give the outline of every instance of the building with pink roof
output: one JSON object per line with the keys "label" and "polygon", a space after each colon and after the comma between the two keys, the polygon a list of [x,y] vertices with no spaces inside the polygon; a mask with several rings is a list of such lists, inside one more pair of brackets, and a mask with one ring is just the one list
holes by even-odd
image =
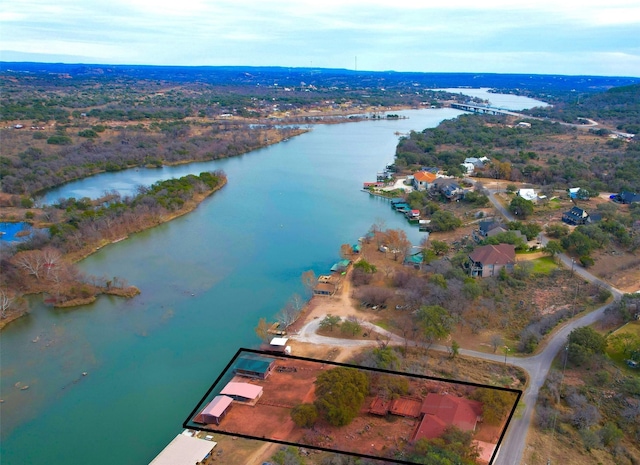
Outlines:
{"label": "building with pink roof", "polygon": [[203,410],[201,413],[202,419],[202,423],[207,424],[214,424],[219,425],[226,414],[233,400],[231,397],[224,395],[219,395],[214,398]]}

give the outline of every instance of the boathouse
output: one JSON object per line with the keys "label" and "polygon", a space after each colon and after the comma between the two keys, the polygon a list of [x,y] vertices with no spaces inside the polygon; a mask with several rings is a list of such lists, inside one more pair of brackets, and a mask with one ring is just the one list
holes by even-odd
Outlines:
{"label": "boathouse", "polygon": [[245,356],[241,356],[236,361],[233,368],[234,373],[241,376],[260,379],[266,379],[275,365],[275,359],[271,358],[258,356],[254,357]]}
{"label": "boathouse", "polygon": [[258,400],[263,395],[263,388],[264,387],[244,382],[235,382],[231,381],[222,390],[220,394],[224,396],[229,396],[234,400],[240,402],[253,402]]}
{"label": "boathouse", "polygon": [[201,411],[202,424],[214,424],[219,425],[230,407],[233,400],[231,397],[224,395],[218,395]]}
{"label": "boathouse", "polygon": [[281,354],[291,354],[291,347],[287,345],[288,338],[284,337],[276,337],[271,340],[269,344],[262,344],[259,349],[262,351],[280,355]]}
{"label": "boathouse", "polygon": [[331,296],[335,294],[336,290],[336,286],[332,283],[327,282],[325,283],[318,283],[313,290],[313,294],[315,295],[322,296]]}
{"label": "boathouse", "polygon": [[188,435],[184,434],[179,434],[151,461],[149,465],[191,465],[203,461],[211,452],[218,443]]}

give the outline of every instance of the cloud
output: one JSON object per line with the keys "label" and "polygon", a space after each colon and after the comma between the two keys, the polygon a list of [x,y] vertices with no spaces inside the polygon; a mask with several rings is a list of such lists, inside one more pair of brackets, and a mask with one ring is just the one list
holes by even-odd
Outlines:
{"label": "cloud", "polygon": [[[603,4],[592,0],[585,0],[578,6],[554,0],[520,3],[509,0],[449,0],[433,6],[409,0],[272,0],[113,0],[106,2],[75,0],[22,0],[18,2],[3,2],[0,8],[0,26],[3,30],[3,48],[28,53],[50,53],[87,56],[113,63],[178,64],[310,66],[351,67],[357,54],[363,70],[369,62],[372,69],[427,70],[458,70],[473,71],[493,65],[495,72],[516,68],[542,66],[545,55],[559,69],[564,61],[567,71],[581,65],[583,74],[589,74],[589,69],[602,69],[602,63],[577,58],[574,54],[605,54],[612,70],[626,69],[625,75],[640,75],[640,70],[633,58],[640,55],[634,40],[640,27],[640,7],[635,0],[612,0]],[[565,56],[556,62],[555,56]]]}

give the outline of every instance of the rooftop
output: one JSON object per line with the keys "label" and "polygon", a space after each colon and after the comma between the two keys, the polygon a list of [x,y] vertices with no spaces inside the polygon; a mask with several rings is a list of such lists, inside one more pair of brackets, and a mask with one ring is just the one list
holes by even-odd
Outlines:
{"label": "rooftop", "polygon": [[474,262],[479,262],[485,264],[507,265],[515,262],[515,249],[514,245],[508,244],[500,244],[496,245],[487,245],[476,248],[469,256]]}
{"label": "rooftop", "polygon": [[222,389],[221,394],[224,396],[234,396],[243,397],[249,399],[254,399],[260,396],[263,390],[262,386],[252,384],[243,382],[234,382],[230,382]]}
{"label": "rooftop", "polygon": [[192,465],[201,461],[210,453],[217,443],[203,439],[179,434],[150,462],[150,465]]}

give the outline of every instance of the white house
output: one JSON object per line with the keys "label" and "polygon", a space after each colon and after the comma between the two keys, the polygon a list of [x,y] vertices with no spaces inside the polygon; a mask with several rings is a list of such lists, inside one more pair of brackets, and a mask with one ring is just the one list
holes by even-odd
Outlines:
{"label": "white house", "polygon": [[523,198],[527,200],[535,202],[537,199],[537,194],[536,194],[534,189],[521,189],[518,191],[518,195]]}

